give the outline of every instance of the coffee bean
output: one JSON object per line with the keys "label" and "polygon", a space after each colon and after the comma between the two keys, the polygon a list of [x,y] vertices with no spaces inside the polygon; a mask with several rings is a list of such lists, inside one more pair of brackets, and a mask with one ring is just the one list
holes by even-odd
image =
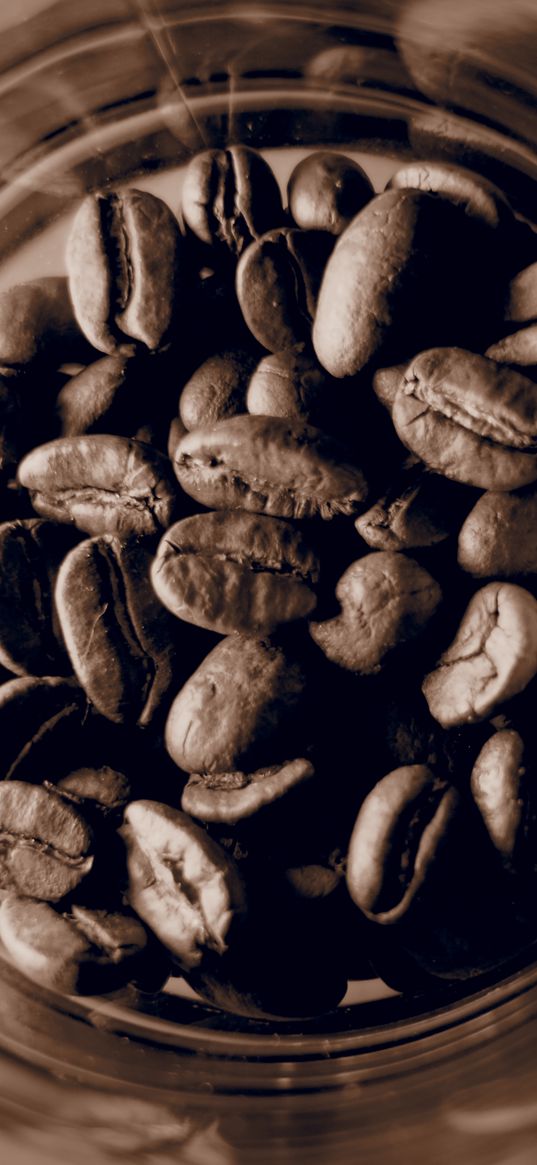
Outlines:
{"label": "coffee bean", "polygon": [[312,611],[316,601],[314,588],[318,577],[318,561],[297,530],[288,523],[278,519],[235,511],[219,511],[192,516],[171,526],[161,541],[151,572],[154,589],[164,605],[178,617],[223,634],[235,632],[254,635],[270,634],[279,624],[304,617]]}
{"label": "coffee bean", "polygon": [[133,189],[123,192],[98,192],[87,196],[76,213],[67,245],[66,256],[70,292],[79,326],[96,349],[112,354],[119,349],[130,351],[137,344],[151,350],[160,348],[168,339],[176,321],[177,303],[180,290],[184,244],[178,224],[165,202],[150,193]]}
{"label": "coffee bean", "polygon": [[480,249],[482,240],[479,225],[468,219],[463,210],[449,200],[424,192],[408,189],[388,191],[372,199],[359,213],[338,241],[327,263],[319,295],[313,330],[313,344],[320,363],[334,377],[352,376],[366,367],[400,362],[408,356],[409,349],[416,351],[437,341],[440,334],[460,337],[467,325],[461,298],[454,288],[464,286],[464,298],[468,294],[470,283],[483,304],[486,292],[477,293],[472,257]]}
{"label": "coffee bean", "polygon": [[80,806],[83,811],[88,807],[97,807],[105,813],[114,813],[125,808],[132,796],[132,784],[124,774],[105,765],[100,768],[80,768],[72,771],[58,780],[55,785],[56,791],[63,797]]}
{"label": "coffee bean", "polygon": [[28,519],[0,524],[0,662],[10,671],[19,675],[70,675],[71,668],[64,650],[53,602],[53,592],[58,569],[63,558],[78,540],[77,532],[62,525],[38,519]]}
{"label": "coffee bean", "polygon": [[270,766],[249,773],[239,772],[227,772],[211,774],[191,774],[182,795],[181,806],[186,813],[205,822],[223,822],[234,824],[256,815],[266,806],[272,805],[292,790],[296,789],[313,776],[314,770],[310,762],[303,758],[281,764]]}
{"label": "coffee bean", "polygon": [[176,474],[183,489],[206,506],[225,509],[242,509],[287,518],[321,517],[328,520],[338,514],[357,513],[362,507],[367,494],[367,486],[361,469],[352,463],[350,456],[340,444],[315,427],[281,418],[245,415],[234,417],[189,434],[181,440],[172,458]]}
{"label": "coffee bean", "polygon": [[500,339],[488,347],[485,353],[486,357],[499,363],[504,363],[517,366],[519,370],[524,370],[528,367],[527,375],[532,376],[537,366],[537,323],[517,331]]}
{"label": "coffee bean", "polygon": [[537,320],[537,262],[534,262],[516,274],[511,281],[507,290],[505,306],[505,319],[510,322],[523,323]]}
{"label": "coffee bean", "polygon": [[126,913],[109,913],[73,905],[70,912],[59,913],[46,903],[9,895],[0,906],[0,937],[16,966],[31,979],[51,990],[72,994],[92,994],[116,990],[140,973],[148,948],[148,936],[141,922],[135,917]]}
{"label": "coffee bean", "polygon": [[58,394],[56,407],[61,423],[61,435],[68,437],[94,433],[113,434],[136,437],[141,429],[154,418],[158,421],[158,405],[153,398],[149,399],[148,384],[153,382],[159,368],[155,358],[147,359],[116,354],[96,360],[70,379]]}
{"label": "coffee bean", "polygon": [[61,276],[47,276],[16,285],[0,293],[0,375],[10,377],[34,367],[59,367],[61,363],[80,356],[90,358],[92,350],[85,340],[75,319],[66,277]]}
{"label": "coffee bean", "polygon": [[25,777],[28,765],[32,766],[32,755],[45,747],[49,738],[57,739],[59,748],[64,747],[67,739],[81,727],[87,710],[87,702],[84,692],[73,680],[53,677],[40,678],[26,676],[10,680],[0,686],[0,730],[3,743],[1,777],[11,779]]}
{"label": "coffee bean", "polygon": [[482,817],[492,843],[504,861],[509,865],[516,865],[519,861],[527,839],[529,799],[531,795],[528,768],[528,759],[525,755],[524,741],[518,732],[511,730],[503,730],[496,733],[486,742],[479,754],[472,770],[470,788],[475,803]]}
{"label": "coffee bean", "polygon": [[408,366],[394,403],[393,421],[399,437],[429,468],[454,480],[486,489],[511,490],[528,484],[537,479],[537,386],[529,378],[476,353],[454,348],[438,348],[422,352]]}
{"label": "coffee bean", "polygon": [[269,351],[276,352],[310,339],[322,275],[335,240],[328,231],[303,231],[286,227],[267,233],[246,249],[238,264],[236,278],[237,296],[247,325],[258,342]]}
{"label": "coffee bean", "polygon": [[169,525],[176,507],[177,492],[168,459],[146,444],[124,437],[100,434],[93,434],[88,436],[64,437],[36,448],[24,458],[19,467],[18,481],[29,490],[34,508],[43,516],[72,523],[90,535],[111,533],[123,537],[133,534],[144,536],[155,535]]}
{"label": "coffee bean", "polygon": [[355,525],[359,534],[370,547],[379,550],[401,551],[433,546],[449,537],[457,528],[463,515],[471,504],[471,495],[462,487],[437,474],[429,473],[421,463],[404,466],[400,474],[393,480],[390,490],[367,511],[356,519]]}
{"label": "coffee bean", "polygon": [[269,165],[257,151],[245,146],[235,145],[224,150],[212,149],[193,156],[185,171],[182,192],[182,213],[189,228],[205,245],[217,247],[226,254],[236,258],[255,240],[269,230],[280,225],[283,215],[279,186]]}
{"label": "coffee bean", "polygon": [[479,497],[460,529],[458,540],[458,565],[476,578],[513,578],[517,576],[537,573],[537,490],[534,485],[522,490],[506,493],[487,491]]}
{"label": "coffee bean", "polygon": [[287,188],[289,210],[296,225],[301,228],[326,230],[335,235],[340,235],[353,218],[373,196],[374,189],[366,173],[358,163],[342,154],[331,151],[320,150],[307,155],[292,171]]}
{"label": "coffee bean", "polygon": [[377,673],[393,651],[422,633],[438,609],[442,596],[441,589],[435,579],[414,560],[389,550],[368,555],[352,564],[341,577],[336,588],[336,596],[341,605],[341,613],[331,620],[310,623],[311,635],[328,659],[342,667],[366,675]]}
{"label": "coffee bean", "polygon": [[224,419],[246,411],[246,394],[249,380],[256,366],[256,357],[242,348],[214,354],[199,366],[184,386],[179,401],[179,413],[186,430],[191,430],[213,424]]}
{"label": "coffee bean", "polygon": [[366,797],[359,812],[350,842],[347,863],[347,884],[351,897],[369,919],[385,924],[397,922],[408,912],[423,886],[438,850],[450,828],[459,804],[459,796],[456,790],[424,765],[411,765],[395,770],[383,778]]}
{"label": "coffee bean", "polygon": [[512,211],[502,190],[483,176],[464,167],[444,162],[420,160],[406,164],[394,173],[387,184],[386,189],[405,189],[410,188],[439,194],[461,205],[467,215],[474,216],[491,228],[505,227],[512,219]]}
{"label": "coffee bean", "polygon": [[283,648],[269,641],[259,641],[234,634],[223,640],[212,650],[175,698],[168,717],[165,734],[167,749],[175,763],[186,772],[211,773],[246,770],[269,766],[297,753],[297,739],[301,733],[300,714],[305,705],[306,677],[303,667],[287,655]]}
{"label": "coffee bean", "polygon": [[54,902],[58,901],[74,890],[90,872],[94,862],[92,833],[82,816],[48,789],[21,781],[12,780],[0,783],[0,886],[25,896]]}
{"label": "coffee bean", "polygon": [[59,571],[56,589],[56,603],[66,647],[79,682],[98,711],[116,723],[138,723],[143,727],[161,713],[174,676],[174,622],[154,595],[148,575],[152,557],[134,540],[124,542],[109,535],[85,540],[67,555]]}
{"label": "coffee bean", "polygon": [[523,690],[537,672],[537,600],[523,588],[510,583],[492,582],[476,592],[468,606],[454,640],[443,654],[436,669],[425,677],[422,688],[432,714],[444,728],[479,721],[491,716],[504,703]]}
{"label": "coffee bean", "polygon": [[209,950],[221,955],[226,951],[233,928],[244,913],[246,906],[244,887],[236,865],[212,839],[184,813],[155,801],[133,801],[127,808],[121,833],[126,846],[129,878],[128,898],[133,909],[163,943],[182,968],[198,967]]}
{"label": "coffee bean", "polygon": [[[320,366],[312,353],[304,343],[268,356],[261,360],[252,375],[249,383],[246,400],[247,409],[250,414],[276,416],[295,421],[301,421],[329,428],[326,421],[330,414],[331,399],[335,396],[339,405],[338,387]],[[332,401],[333,413],[337,412]]]}

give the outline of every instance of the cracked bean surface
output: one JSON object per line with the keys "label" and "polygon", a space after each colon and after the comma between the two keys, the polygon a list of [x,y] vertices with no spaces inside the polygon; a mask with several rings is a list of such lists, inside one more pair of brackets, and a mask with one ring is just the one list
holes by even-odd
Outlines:
{"label": "cracked bean surface", "polygon": [[492,582],[478,591],[470,601],[454,640],[441,657],[436,669],[425,677],[422,688],[432,714],[444,728],[482,720],[492,715],[497,708],[524,689],[537,672],[537,600],[523,588],[511,583]]}

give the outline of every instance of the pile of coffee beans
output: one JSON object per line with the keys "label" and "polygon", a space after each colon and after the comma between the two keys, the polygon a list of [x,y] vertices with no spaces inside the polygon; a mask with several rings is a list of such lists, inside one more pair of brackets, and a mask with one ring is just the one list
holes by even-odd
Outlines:
{"label": "pile of coffee beans", "polygon": [[409,161],[378,194],[360,164],[338,152],[312,151],[291,173],[286,207],[272,170],[257,151],[238,145],[193,157],[175,207],[136,189],[89,193],[74,218],[67,248],[67,277],[46,277],[13,287],[0,296],[0,726],[0,939],[17,968],[41,985],[62,992],[159,991],[170,974],[181,976],[209,1003],[243,1016],[276,1020],[320,1015],[338,1006],[350,980],[379,976],[399,991],[418,992],[494,970],[528,949],[537,935],[537,235],[489,181],[457,165]]}

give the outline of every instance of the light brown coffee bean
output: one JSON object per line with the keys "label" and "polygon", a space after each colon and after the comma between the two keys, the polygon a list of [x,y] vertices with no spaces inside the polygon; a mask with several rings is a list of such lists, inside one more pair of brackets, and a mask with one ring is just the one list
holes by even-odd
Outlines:
{"label": "light brown coffee bean", "polygon": [[355,521],[357,532],[372,549],[401,551],[432,546],[446,539],[458,526],[470,503],[466,489],[437,474],[429,473],[421,463],[403,466],[401,472],[394,479],[389,491]]}
{"label": "light brown coffee bean", "polygon": [[489,346],[485,352],[485,356],[499,363],[504,363],[521,367],[537,368],[537,324],[533,324],[508,335]]}
{"label": "light brown coffee bean", "polygon": [[249,772],[224,772],[212,774],[191,774],[182,795],[181,806],[186,813],[205,822],[235,824],[259,814],[265,807],[273,805],[291,791],[300,787],[314,775],[313,765],[305,759],[298,759]]}
{"label": "light brown coffee bean", "polygon": [[94,861],[92,832],[82,816],[53,792],[41,786],[32,785],[26,782],[13,780],[0,783],[0,886],[25,896],[56,902],[75,889],[91,871]]}
{"label": "light brown coffee bean", "polygon": [[226,855],[225,851],[184,813],[157,802],[143,800],[133,802],[127,807],[121,834],[126,845],[129,880],[128,897],[132,907],[184,969],[198,967],[209,951],[222,956],[228,947],[232,928],[246,911],[244,884],[235,863]]}
{"label": "light brown coffee bean", "polygon": [[92,910],[73,905],[70,912],[59,913],[46,903],[9,895],[0,906],[0,937],[14,963],[26,976],[48,989],[69,994],[92,994],[116,990],[140,973],[147,950],[148,935],[141,922],[133,916],[123,913]]}
{"label": "light brown coffee bean", "polygon": [[457,558],[460,568],[478,578],[511,578],[521,575],[537,573],[537,490],[534,485],[523,490],[506,493],[487,491],[477,501],[465,520],[459,532]]}
{"label": "light brown coffee bean", "polygon": [[173,614],[187,621],[223,634],[238,632],[257,636],[270,633],[280,624],[304,617],[312,611],[316,602],[315,589],[319,567],[318,560],[294,526],[279,519],[234,511],[219,511],[192,516],[177,523],[164,534],[151,569],[151,578],[157,596]]}
{"label": "light brown coffee bean", "polygon": [[511,322],[522,323],[529,322],[537,319],[537,262],[534,262],[515,275],[508,286],[505,305],[505,319]]}
{"label": "light brown coffee bean", "polygon": [[525,589],[510,583],[491,582],[475,593],[466,610],[454,640],[440,658],[437,668],[424,678],[422,688],[432,715],[446,728],[482,720],[494,714],[501,705],[522,691],[537,672],[537,600]]}
{"label": "light brown coffee bean", "polygon": [[483,746],[472,769],[470,787],[474,801],[482,817],[489,836],[495,848],[508,865],[516,865],[523,847],[528,823],[529,794],[528,765],[524,741],[518,732],[506,729],[496,732]]}

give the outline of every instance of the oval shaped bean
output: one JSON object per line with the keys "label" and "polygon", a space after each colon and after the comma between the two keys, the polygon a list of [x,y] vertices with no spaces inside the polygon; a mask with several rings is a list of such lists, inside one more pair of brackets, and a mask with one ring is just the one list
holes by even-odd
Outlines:
{"label": "oval shaped bean", "polygon": [[314,587],[318,577],[319,563],[294,526],[278,519],[233,511],[220,511],[192,516],[173,525],[161,540],[151,571],[151,576],[156,595],[173,614],[187,621],[223,634],[235,632],[253,635],[269,634],[279,624],[304,617],[311,612],[316,602]]}

